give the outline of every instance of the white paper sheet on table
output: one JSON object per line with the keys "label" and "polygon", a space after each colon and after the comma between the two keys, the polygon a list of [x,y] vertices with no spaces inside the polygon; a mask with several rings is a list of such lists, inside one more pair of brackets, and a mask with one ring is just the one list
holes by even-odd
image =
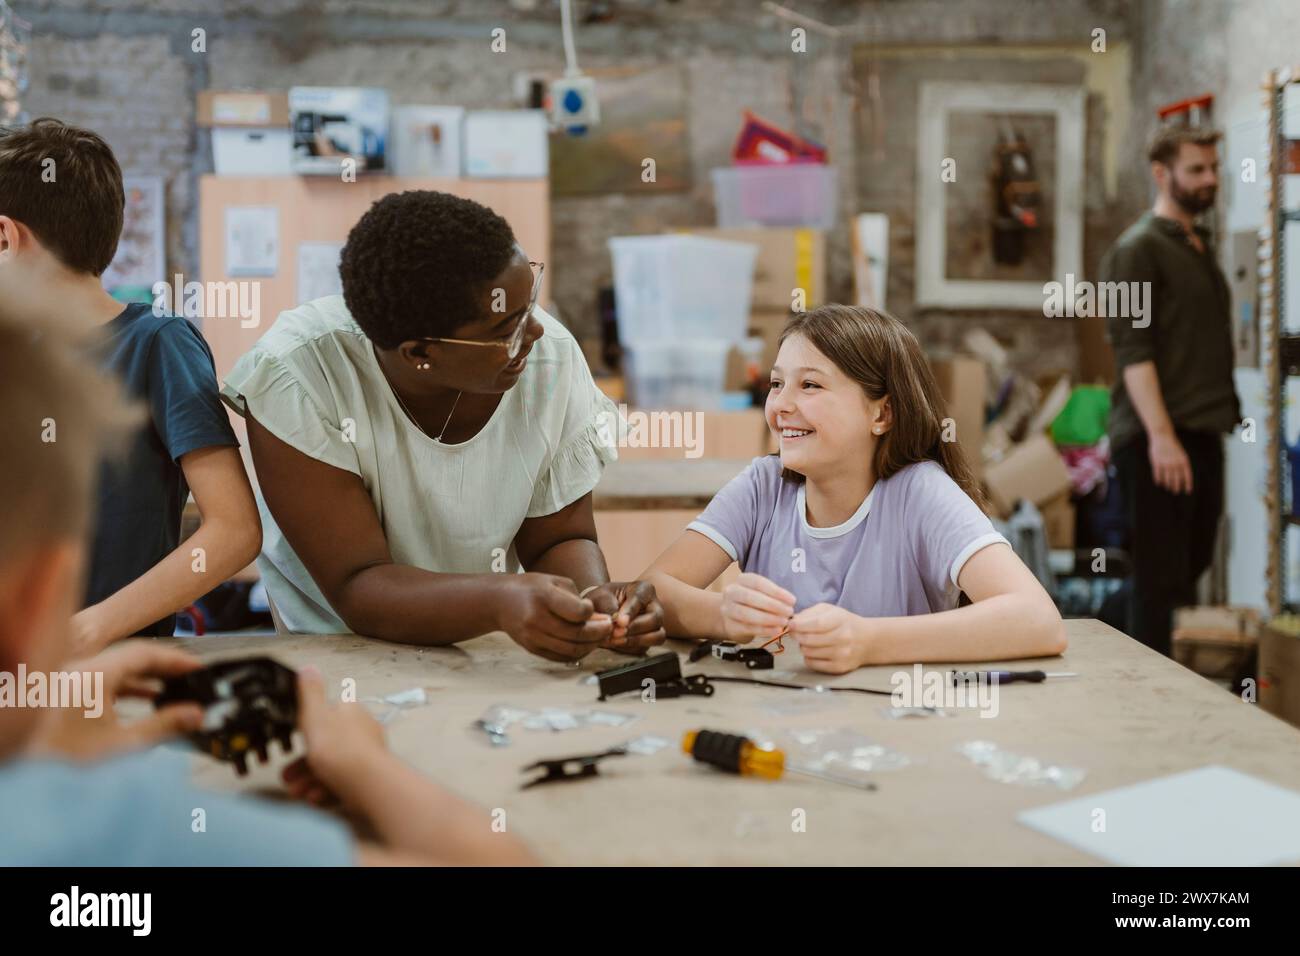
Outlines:
{"label": "white paper sheet on table", "polygon": [[340,294],[342,289],[339,267],[340,255],[345,243],[308,241],[299,244],[297,258],[297,303],[301,304],[325,296]]}
{"label": "white paper sheet on table", "polygon": [[[1223,766],[1208,766],[1027,811],[1018,815],[1019,822],[1112,863],[1135,866],[1232,866],[1265,865],[1300,859],[1300,794]],[[1104,811],[1104,831],[1093,831],[1097,811]]]}

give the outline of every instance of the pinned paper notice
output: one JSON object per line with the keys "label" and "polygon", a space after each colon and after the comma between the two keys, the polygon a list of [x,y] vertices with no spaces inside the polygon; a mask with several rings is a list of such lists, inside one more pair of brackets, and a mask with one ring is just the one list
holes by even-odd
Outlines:
{"label": "pinned paper notice", "polygon": [[342,286],[339,271],[340,254],[345,243],[333,242],[301,242],[298,248],[297,302],[301,304],[326,296],[341,294]]}
{"label": "pinned paper notice", "polygon": [[228,207],[225,212],[225,232],[226,274],[231,277],[248,276],[272,276],[277,273],[279,254],[279,226],[278,209],[273,206],[261,207]]}

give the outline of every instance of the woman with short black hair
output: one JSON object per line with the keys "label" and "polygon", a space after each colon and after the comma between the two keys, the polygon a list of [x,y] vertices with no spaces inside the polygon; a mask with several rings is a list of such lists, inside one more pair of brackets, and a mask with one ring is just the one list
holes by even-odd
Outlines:
{"label": "woman with short black hair", "polygon": [[504,219],[475,202],[432,191],[411,191],[379,199],[353,228],[341,257],[343,296],[324,297],[284,313],[227,377],[222,396],[247,422],[265,532],[259,567],[284,630],[309,633],[353,632],[412,644],[447,644],[499,629],[532,652],[553,660],[576,660],[600,645],[635,653],[663,641],[662,610],[648,582],[611,583],[596,537],[591,492],[614,452],[616,409],[596,387],[575,339],[537,304],[543,264],[529,261]]}

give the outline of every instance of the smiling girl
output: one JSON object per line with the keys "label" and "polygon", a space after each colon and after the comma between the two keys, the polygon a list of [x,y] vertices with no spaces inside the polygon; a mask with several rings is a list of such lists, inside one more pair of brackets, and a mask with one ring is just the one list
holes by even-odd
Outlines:
{"label": "smiling girl", "polygon": [[[811,669],[840,674],[865,665],[911,662],[999,660],[1059,655],[1067,644],[1055,604],[986,517],[977,485],[956,444],[942,440],[943,404],[931,370],[913,334],[895,318],[866,308],[828,305],[795,318],[783,333],[766,406],[767,425],[780,437],[780,454],[757,459],[718,493],[708,507],[646,572],[663,604],[668,634],[747,641],[788,631]],[[744,573],[720,595],[704,589],[734,560]],[[972,602],[958,608],[961,592]]]}

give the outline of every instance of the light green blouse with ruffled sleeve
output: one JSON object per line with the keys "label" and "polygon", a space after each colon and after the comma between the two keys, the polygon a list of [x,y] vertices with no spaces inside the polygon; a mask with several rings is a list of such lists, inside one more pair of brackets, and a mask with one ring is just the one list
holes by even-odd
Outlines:
{"label": "light green blouse with ruffled sleeve", "polygon": [[[458,445],[436,443],[406,417],[379,367],[370,342],[349,314],[341,296],[327,296],[284,313],[226,377],[221,396],[238,415],[251,414],[264,428],[306,455],[359,476],[372,499],[395,562],[448,574],[520,570],[512,541],[525,518],[553,514],[590,492],[616,454],[611,440],[618,411],[596,386],[575,339],[555,318],[538,310],[545,334],[534,345],[525,370],[478,434]],[[263,550],[257,565],[284,627],[296,633],[345,633],[349,629],[333,611],[275,523],[259,491],[258,504],[263,524]]]}

